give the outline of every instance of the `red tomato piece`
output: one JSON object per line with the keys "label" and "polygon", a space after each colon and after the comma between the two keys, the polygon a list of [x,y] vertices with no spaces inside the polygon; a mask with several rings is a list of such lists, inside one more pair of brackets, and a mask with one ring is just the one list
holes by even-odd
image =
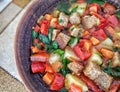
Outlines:
{"label": "red tomato piece", "polygon": [[110,87],[110,91],[108,92],[117,92],[119,90],[120,86],[120,81],[119,81],[115,83],[113,83]]}
{"label": "red tomato piece", "polygon": [[40,28],[37,24],[34,29],[37,33],[38,32],[40,31]]}
{"label": "red tomato piece", "polygon": [[109,16],[107,20],[109,21],[111,26],[113,27],[117,26],[119,22],[118,21],[117,17],[114,15],[110,16]]}
{"label": "red tomato piece", "polygon": [[89,40],[83,39],[73,48],[74,50],[74,51],[78,57],[82,60],[84,60],[88,59],[91,55],[90,51],[92,44],[93,43]]}
{"label": "red tomato piece", "polygon": [[68,92],[82,92],[82,88],[74,84],[71,84],[70,87],[70,91]]}
{"label": "red tomato piece", "polygon": [[99,89],[99,88],[93,81],[83,74],[80,75],[81,78],[88,86],[93,92],[103,92],[103,91]]}
{"label": "red tomato piece", "polygon": [[47,20],[43,20],[41,23],[41,33],[45,35],[48,35],[49,21]]}
{"label": "red tomato piece", "polygon": [[107,38],[107,37],[103,29],[99,29],[99,30],[93,32],[92,35],[93,36],[99,40],[103,40]]}
{"label": "red tomato piece", "polygon": [[61,89],[64,85],[64,76],[63,78],[62,74],[58,73],[55,73],[55,76],[53,82],[50,87],[51,90],[53,90],[57,91]]}
{"label": "red tomato piece", "polygon": [[100,20],[100,24],[98,25],[98,29],[102,29],[106,27],[107,25],[108,27],[108,23],[107,19],[103,18]]}
{"label": "red tomato piece", "polygon": [[45,70],[45,64],[37,61],[36,62],[32,62],[31,67],[32,72],[35,73],[43,73]]}

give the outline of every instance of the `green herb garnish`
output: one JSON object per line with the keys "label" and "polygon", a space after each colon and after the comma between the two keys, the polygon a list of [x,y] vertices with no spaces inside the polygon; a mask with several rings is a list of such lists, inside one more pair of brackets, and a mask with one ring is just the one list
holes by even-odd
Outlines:
{"label": "green herb garnish", "polygon": [[66,14],[70,14],[68,10],[70,7],[70,3],[68,2],[60,1],[62,2],[58,3],[56,7],[57,9],[58,10],[65,13]]}
{"label": "green herb garnish", "polygon": [[85,0],[89,3],[96,3],[101,4],[101,5],[105,3],[105,1],[103,0]]}
{"label": "green herb garnish", "polygon": [[50,41],[48,37],[42,34],[39,34],[39,39],[45,44],[50,44]]}
{"label": "green herb garnish", "polygon": [[63,23],[65,21],[61,19],[60,18],[59,23]]}
{"label": "green herb garnish", "polygon": [[59,92],[67,92],[69,91],[65,88],[62,88],[62,90],[61,88]]}
{"label": "green herb garnish", "polygon": [[103,71],[110,75],[114,77],[120,78],[120,67],[116,67],[112,68],[111,64],[112,60],[109,60],[107,67],[105,67],[104,66]]}
{"label": "green herb garnish", "polygon": [[115,52],[116,52],[120,49],[118,47],[114,47],[113,50]]}
{"label": "green herb garnish", "polygon": [[38,37],[38,32],[37,32],[34,30],[32,30],[32,38],[34,39]]}
{"label": "green herb garnish", "polygon": [[48,36],[49,40],[52,40],[53,30],[52,26],[51,28],[50,26]]}

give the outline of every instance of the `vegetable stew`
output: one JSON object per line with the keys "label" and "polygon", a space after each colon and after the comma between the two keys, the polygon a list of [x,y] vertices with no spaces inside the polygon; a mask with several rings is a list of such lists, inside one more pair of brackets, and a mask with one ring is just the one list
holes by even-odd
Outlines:
{"label": "vegetable stew", "polygon": [[119,9],[103,0],[68,0],[68,2],[60,1],[56,6],[51,12],[39,17],[38,21],[36,22],[36,26],[32,27],[32,36],[31,53],[30,57],[31,65],[31,70],[33,74],[40,73],[43,75],[42,78],[45,83],[49,86],[50,90],[61,92],[120,92],[120,13],[118,13]]}

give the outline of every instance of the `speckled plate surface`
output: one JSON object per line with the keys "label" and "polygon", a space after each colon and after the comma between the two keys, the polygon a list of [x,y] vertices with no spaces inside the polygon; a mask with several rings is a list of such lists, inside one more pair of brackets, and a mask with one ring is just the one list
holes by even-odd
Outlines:
{"label": "speckled plate surface", "polygon": [[[32,26],[35,26],[37,20],[39,16],[40,16],[51,10],[57,3],[61,1],[62,0],[34,0],[34,3],[32,4],[24,15],[19,24],[17,30],[15,45],[15,50],[16,62],[19,73],[23,81],[23,82],[27,88],[29,92],[54,92],[50,90],[48,86],[44,83],[41,77],[43,76],[39,74],[32,74],[30,70],[30,58],[29,60],[30,53],[31,37],[31,32]],[[65,0],[63,1],[67,1],[69,0]],[[117,0],[113,0],[115,1]]]}

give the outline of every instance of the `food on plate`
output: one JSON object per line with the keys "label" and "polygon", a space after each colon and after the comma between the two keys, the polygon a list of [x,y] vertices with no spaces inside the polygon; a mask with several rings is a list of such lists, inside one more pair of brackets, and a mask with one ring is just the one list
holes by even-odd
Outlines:
{"label": "food on plate", "polygon": [[52,11],[43,15],[41,15],[32,30],[32,37],[31,52],[30,59],[31,63],[30,67],[33,74],[38,73],[43,74],[40,76],[47,85],[49,85],[50,90],[57,92],[120,92],[120,17],[120,13],[118,13],[119,9],[109,3],[105,2],[102,0],[69,0],[67,1],[60,1]]}

